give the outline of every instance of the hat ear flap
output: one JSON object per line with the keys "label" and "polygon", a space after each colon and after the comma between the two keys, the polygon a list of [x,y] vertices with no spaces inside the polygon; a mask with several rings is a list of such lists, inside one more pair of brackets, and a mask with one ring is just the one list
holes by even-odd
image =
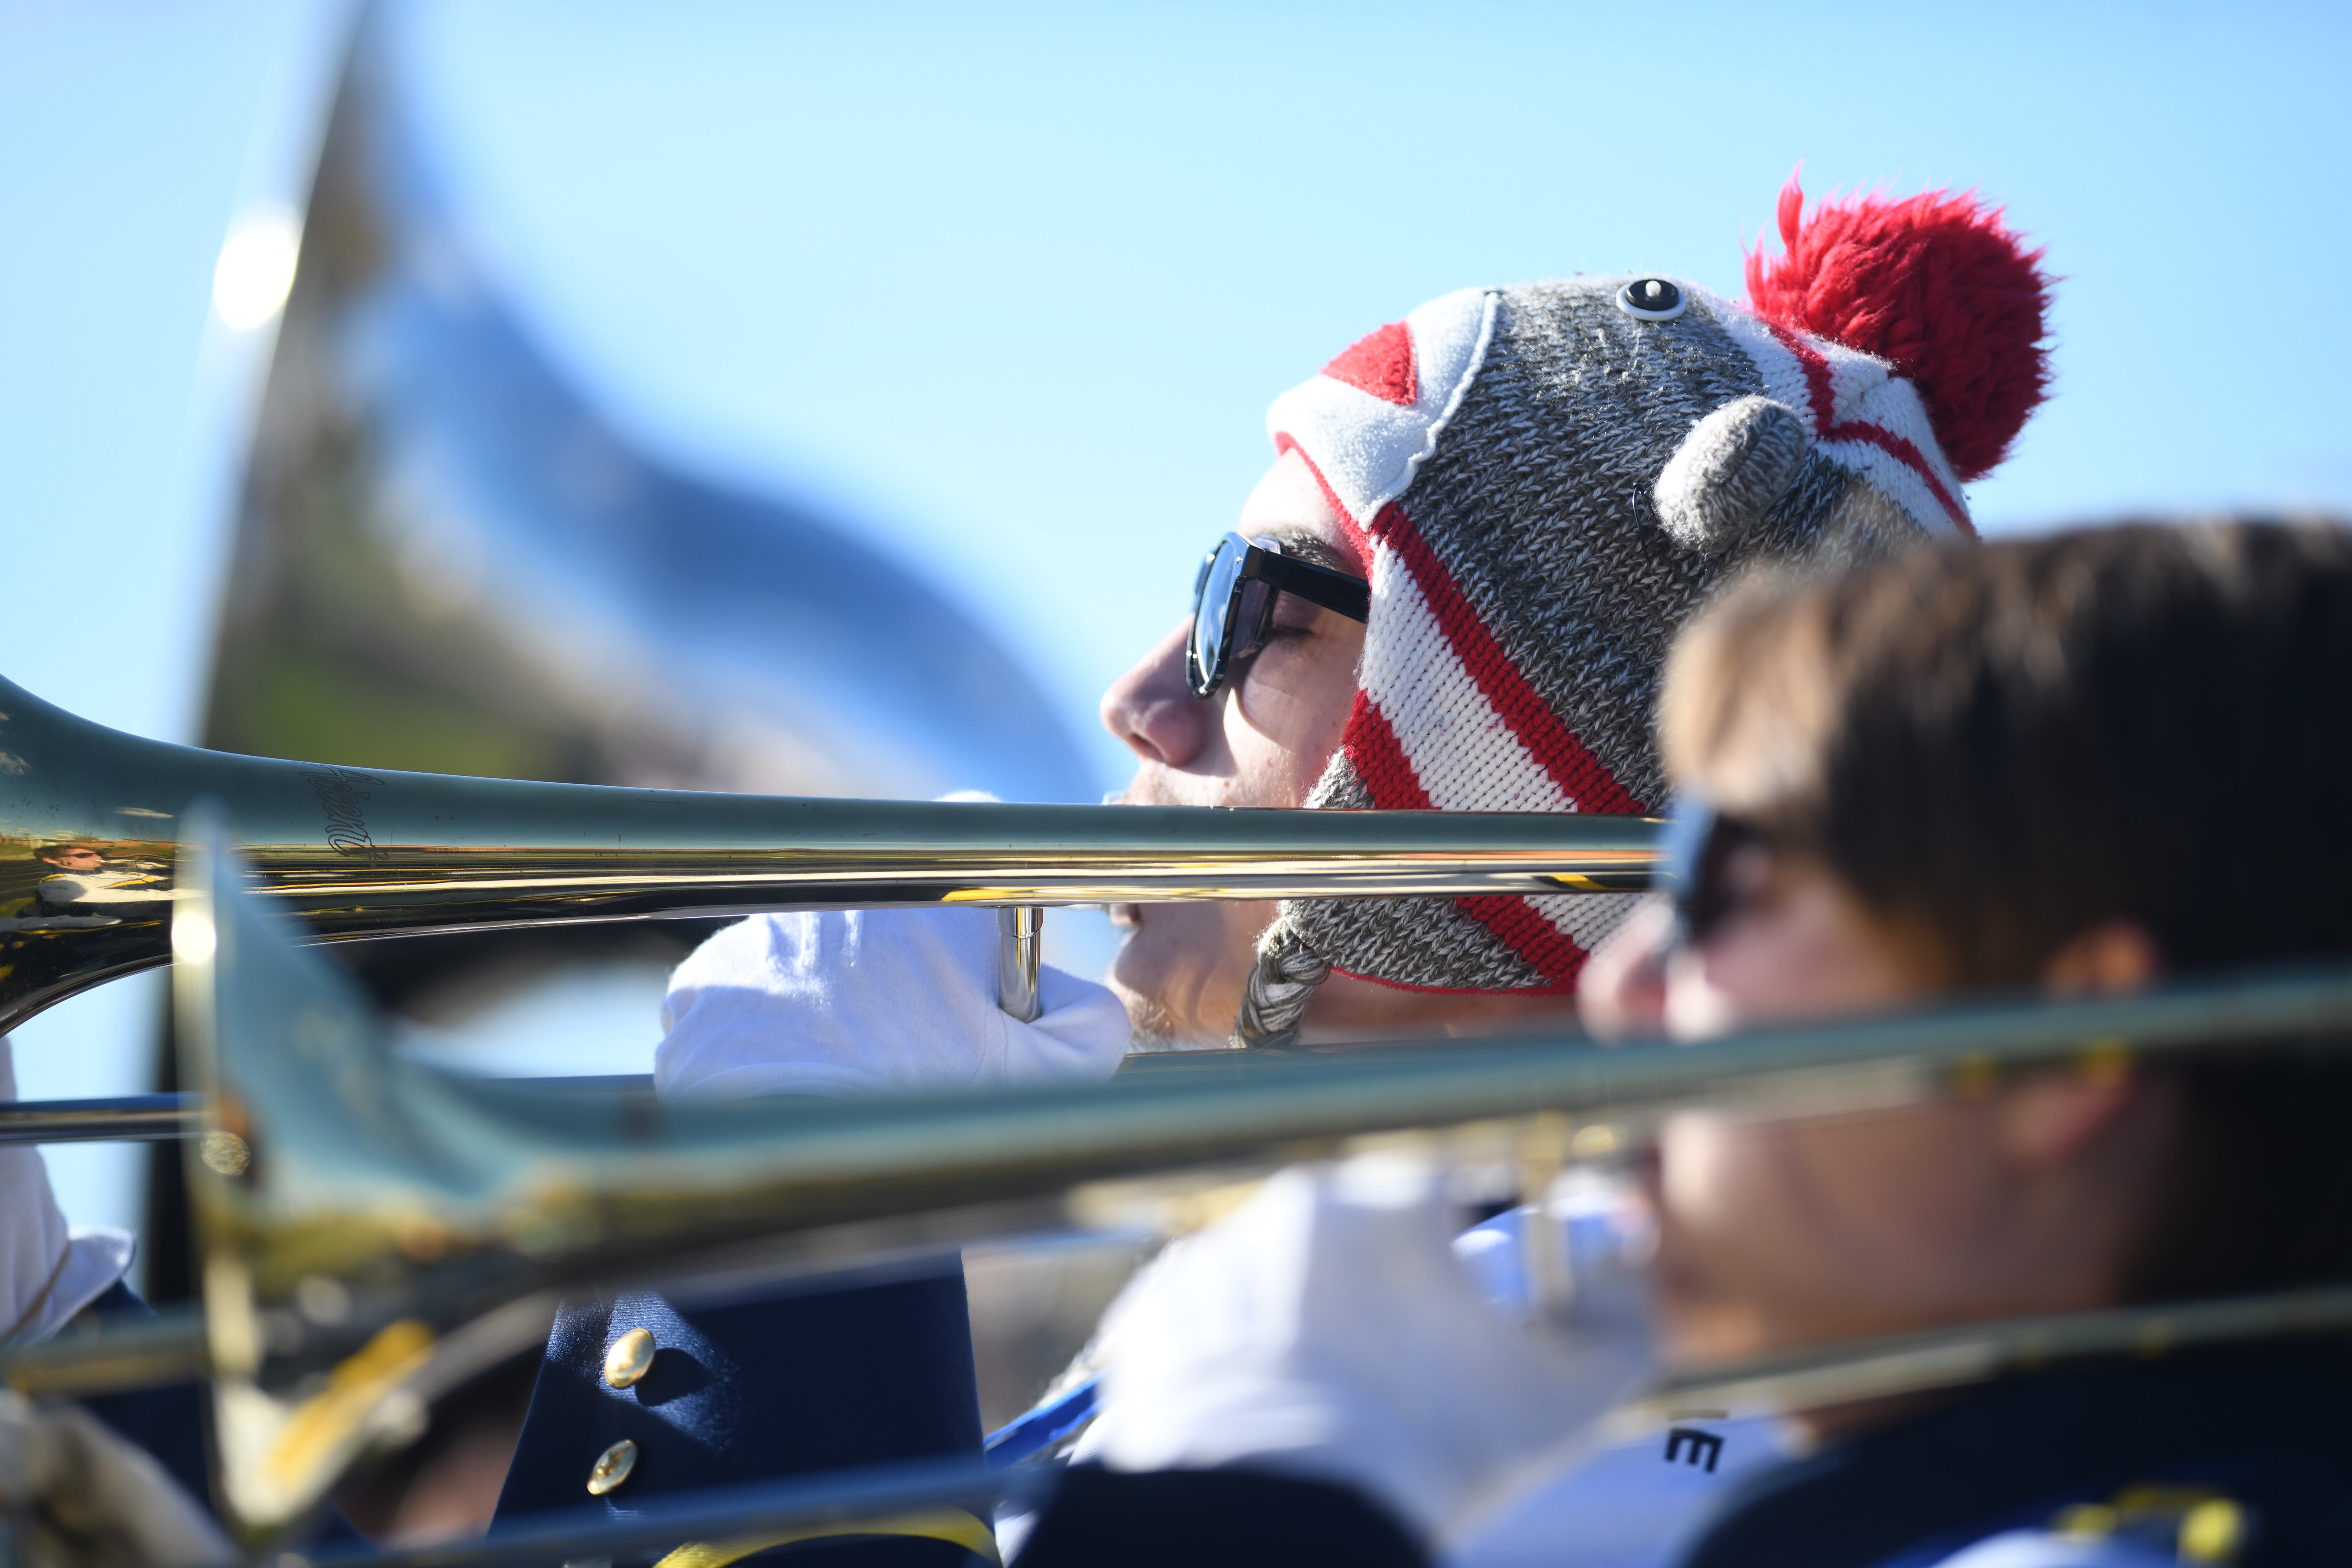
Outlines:
{"label": "hat ear flap", "polygon": [[1655,483],[1654,497],[1664,531],[1685,548],[1708,557],[1725,551],[1762,521],[1796,481],[1813,440],[1805,422],[1788,405],[1759,395],[1748,395],[1716,409],[1695,426],[1668,461]]}

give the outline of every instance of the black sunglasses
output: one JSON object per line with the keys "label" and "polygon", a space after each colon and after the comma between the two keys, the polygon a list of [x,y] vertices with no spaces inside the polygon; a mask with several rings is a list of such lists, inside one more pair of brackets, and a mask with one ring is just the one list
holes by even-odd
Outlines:
{"label": "black sunglasses", "polygon": [[1676,940],[1686,944],[1703,943],[1737,907],[1740,900],[1726,882],[1730,859],[1742,848],[1753,845],[1771,846],[1776,838],[1764,829],[1741,818],[1720,815],[1702,799],[1685,798],[1675,802],[1661,844],[1664,859],[1660,880],[1672,897],[1676,917]]}
{"label": "black sunglasses", "polygon": [[1195,697],[1207,698],[1219,690],[1235,664],[1259,652],[1266,642],[1277,594],[1287,593],[1360,622],[1369,621],[1370,584],[1361,578],[1282,555],[1279,544],[1270,539],[1256,543],[1229,532],[1207,555],[1196,579],[1192,624],[1186,656],[1187,684]]}

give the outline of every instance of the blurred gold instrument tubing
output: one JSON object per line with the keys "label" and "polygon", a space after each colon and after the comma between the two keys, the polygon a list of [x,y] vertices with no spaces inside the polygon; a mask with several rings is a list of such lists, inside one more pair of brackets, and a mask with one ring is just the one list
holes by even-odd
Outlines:
{"label": "blurred gold instrument tubing", "polygon": [[[9,1382],[52,1394],[209,1372],[221,1500],[254,1542],[299,1520],[357,1458],[418,1430],[432,1400],[545,1334],[558,1293],[593,1281],[761,1279],[874,1268],[992,1236],[1184,1229],[1281,1163],[1402,1142],[1458,1165],[1621,1159],[1644,1149],[1659,1116],[1690,1104],[1802,1116],[1976,1090],[2024,1063],[2246,1048],[2336,1049],[2352,1037],[2352,971],[2253,980],[2089,1004],[2024,1003],[1763,1034],[1679,1048],[1606,1050],[1575,1040],[1383,1050],[1328,1062],[1229,1052],[1143,1069],[1101,1088],[854,1101],[687,1102],[463,1077],[399,1059],[373,1007],[306,942],[499,926],[816,907],[1630,889],[1647,884],[1655,824],[1628,817],[1215,811],[772,799],[373,773],[222,755],[113,734],[0,686],[0,820],[24,869],[1,935],[0,1026],[110,975],[173,961],[184,1101],[27,1109],[68,1135],[172,1135],[201,1106],[201,1135],[183,1141],[201,1268],[202,1315],[5,1357]],[[1783,1363],[1697,1369],[1661,1397],[1792,1398],[1958,1382],[2051,1355],[2337,1325],[2352,1306],[2339,1291],[1971,1328],[1917,1342],[1828,1348]]]}
{"label": "blurred gold instrument tubing", "polygon": [[[436,1394],[545,1333],[556,1292],[589,1281],[871,1268],[988,1237],[1181,1229],[1213,1213],[1238,1185],[1291,1160],[1402,1143],[1454,1164],[1516,1165],[1536,1142],[1576,1159],[1614,1160],[1645,1148],[1657,1117],[1684,1105],[1799,1116],[1879,1107],[1968,1089],[2024,1063],[2213,1049],[2336,1048],[2352,1032],[2352,973],[2332,973],[2108,1001],[1917,1015],[1667,1048],[1605,1049],[1570,1040],[1374,1052],[1355,1060],[1286,1063],[1241,1052],[1094,1088],[850,1100],[656,1101],[464,1077],[403,1061],[390,1048],[384,1023],[345,975],[289,939],[299,928],[261,895],[209,807],[191,825],[173,932],[183,1079],[210,1096],[205,1136],[185,1142],[225,1500],[246,1522],[267,1529],[299,1517],[357,1455],[415,1421]],[[2027,1353],[1972,1327],[1970,1367]],[[1951,1362],[1907,1346],[1895,1372],[1950,1378]],[[1811,1363],[1768,1370],[1784,1386],[1834,1374]],[[71,1383],[70,1368],[49,1363],[38,1374],[51,1388]]]}
{"label": "blurred gold instrument tubing", "polygon": [[786,909],[967,904],[1003,907],[1181,900],[1632,891],[1646,886],[1657,858],[1652,819],[1570,814],[1479,815],[934,803],[753,796],[431,775],[239,756],[146,741],[84,721],[0,680],[0,1032],[87,986],[167,962],[180,820],[193,798],[217,797],[237,823],[254,891],[303,918],[312,939],[329,941],[579,922],[744,914]]}

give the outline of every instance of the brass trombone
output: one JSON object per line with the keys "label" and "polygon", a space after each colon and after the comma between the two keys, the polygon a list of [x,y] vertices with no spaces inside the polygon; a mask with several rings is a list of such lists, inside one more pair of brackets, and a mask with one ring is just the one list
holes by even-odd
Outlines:
{"label": "brass trombone", "polygon": [[[783,909],[957,903],[1003,908],[1159,900],[1625,891],[1645,887],[1655,855],[1648,819],[1563,814],[1350,813],[867,801],[719,795],[406,773],[232,755],[142,740],[81,721],[0,679],[0,1033],[87,986],[169,962],[167,914],[181,891],[175,849],[187,801],[207,795],[226,803],[245,838],[252,887],[328,941],[570,923],[752,913]],[[1011,924],[1009,948],[1034,965],[1034,921]],[[84,874],[42,860],[78,847],[105,867]]]}
{"label": "brass trombone", "polygon": [[[614,1102],[517,1081],[472,1079],[402,1062],[385,1048],[381,1023],[347,979],[292,940],[299,929],[261,892],[215,817],[179,853],[175,992],[187,1079],[210,1093],[206,1132],[186,1145],[205,1290],[201,1329],[194,1322],[11,1357],[5,1374],[21,1386],[55,1389],[203,1369],[213,1378],[222,1497],[245,1525],[262,1534],[299,1519],[354,1458],[414,1429],[423,1402],[543,1335],[557,1291],[590,1280],[824,1274],[992,1237],[1181,1225],[1217,1193],[1286,1162],[1403,1140],[1460,1163],[1601,1159],[1643,1145],[1656,1117],[1688,1104],[1810,1112],[1913,1100],[2006,1066],[2125,1050],[2146,1054],[2352,1038],[2352,973],[2221,985],[2117,1001],[1927,1014],[1664,1049],[1608,1050],[1570,1041],[1386,1052],[1338,1066],[1228,1059],[1089,1089],[862,1101]],[[2031,1358],[2211,1337],[2352,1323],[2352,1291],[2311,1293],[1990,1326],[1698,1374],[1714,1399],[1802,1399],[1961,1382]],[[968,1489],[974,1476],[950,1466],[921,1484]],[[1689,1379],[1667,1399],[1709,1400]],[[832,1506],[803,1488],[793,1507]]]}
{"label": "brass trombone", "polygon": [[[1202,812],[784,801],[379,774],[329,812],[319,768],[163,747],[86,727],[10,689],[0,730],[7,830],[26,843],[103,842],[108,812],[185,837],[131,840],[140,868],[107,924],[29,924],[5,934],[65,955],[43,984],[5,994],[17,1015],[100,977],[173,958],[184,1081],[200,1092],[203,1136],[185,1142],[202,1269],[203,1311],[0,1358],[0,1375],[25,1390],[67,1393],[204,1373],[213,1380],[221,1499],[257,1543],[303,1517],[352,1461],[415,1430],[421,1407],[483,1366],[540,1340],[560,1291],[588,1281],[836,1275],[975,1239],[1110,1227],[1180,1228],[1223,1192],[1285,1162],[1403,1140],[1455,1161],[1524,1169],[1638,1149],[1666,1110],[1693,1103],[1791,1111],[1900,1102],[2013,1065],[2124,1050],[2144,1054],[2352,1041],[2352,972],[2224,984],[2127,1000],[1981,1008],[1769,1034],[1669,1050],[1607,1051],[1571,1040],[1388,1051],[1336,1064],[1217,1057],[1093,1089],[866,1101],[663,1102],[446,1074],[394,1058],[371,1006],[307,942],[433,929],[829,904],[961,901],[1012,907],[1064,900],[1629,889],[1648,872],[1648,825],[1622,819]],[[1973,1328],[1687,1373],[1655,1405],[1822,1401],[1964,1381],[2037,1358],[2352,1324],[2352,1290],[2326,1289]],[[802,1480],[643,1521],[647,1543],[983,1492],[995,1484],[975,1462]],[[583,1517],[491,1542],[411,1554],[419,1567],[588,1556],[614,1527]],[[208,791],[256,814],[242,852],[218,811],[128,806],[150,790]]]}

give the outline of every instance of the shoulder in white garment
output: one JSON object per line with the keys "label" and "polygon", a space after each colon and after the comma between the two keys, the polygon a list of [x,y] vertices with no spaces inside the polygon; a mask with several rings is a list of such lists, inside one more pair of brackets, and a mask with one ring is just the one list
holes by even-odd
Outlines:
{"label": "shoulder in white garment", "polygon": [[[1694,1418],[1660,1432],[1566,1462],[1557,1472],[1521,1486],[1513,1500],[1473,1527],[1440,1560],[1450,1568],[1646,1568],[1668,1563],[1725,1487],[1787,1457],[1780,1427],[1773,1421]],[[1519,1261],[1521,1231],[1529,1209],[1501,1215],[1454,1238],[1454,1250],[1479,1297],[1508,1312],[1528,1309]],[[1597,1265],[1611,1221],[1592,1194],[1572,1194],[1555,1211],[1566,1224],[1571,1264]],[[1079,1440],[1071,1462],[1105,1462],[1108,1426],[1098,1424]],[[1014,1509],[999,1517],[1000,1540],[1011,1552],[1024,1536],[1029,1521],[1025,1510]],[[1298,1388],[1278,1381],[1274,1415],[1296,1417]],[[1475,1408],[1479,1395],[1473,1388],[1454,1390],[1464,1405]],[[1165,1423],[1170,1412],[1147,1405],[1144,1415]]]}
{"label": "shoulder in white garment", "polygon": [[2184,1559],[2119,1536],[2088,1537],[2031,1530],[2003,1531],[1973,1543],[1938,1563],[1936,1568],[2164,1568]]}
{"label": "shoulder in white garment", "polygon": [[1446,1553],[1445,1568],[1659,1568],[1674,1561],[1713,1503],[1728,1487],[1789,1457],[1780,1424],[1763,1416],[1734,1419],[1688,1419],[1639,1439],[1603,1448],[1526,1493]]}
{"label": "shoulder in white garment", "polygon": [[992,909],[928,908],[797,912],[754,917],[717,933],[675,971],[662,1013],[666,1035],[656,1054],[656,1085],[660,1094],[733,1098],[776,1093],[851,1097],[875,1093],[976,1090],[1107,1080],[1118,1065],[1132,1033],[1123,1006],[1108,988],[1046,966],[1040,974],[1044,1015],[1031,1024],[1013,1020],[996,1005],[997,921]]}
{"label": "shoulder in white garment", "polygon": [[[1790,1457],[1790,1436],[1780,1422],[1766,1417],[1723,1418],[1709,1413],[1591,1453],[1523,1492],[1445,1553],[1446,1568],[1656,1568],[1672,1561],[1727,1487]],[[1496,1216],[1457,1237],[1454,1247],[1490,1302],[1527,1308],[1528,1290],[1521,1267],[1523,1228],[1533,1209],[1522,1207]],[[1596,1243],[1589,1233],[1607,1224],[1605,1191],[1573,1188],[1554,1200],[1554,1216],[1564,1224],[1570,1257]]]}

